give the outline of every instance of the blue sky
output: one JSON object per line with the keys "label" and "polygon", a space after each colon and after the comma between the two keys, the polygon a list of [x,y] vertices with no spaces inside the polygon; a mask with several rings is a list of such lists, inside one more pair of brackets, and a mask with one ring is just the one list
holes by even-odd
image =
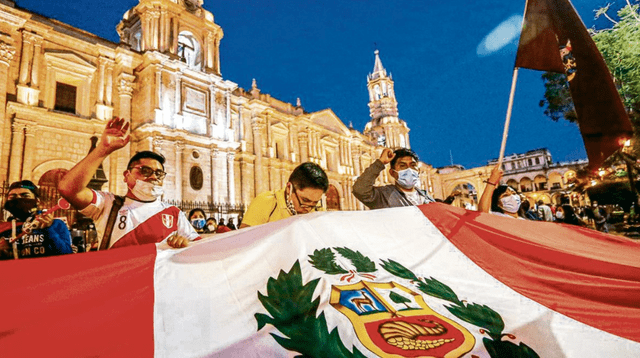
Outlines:
{"label": "blue sky", "polygon": [[[221,69],[223,77],[247,89],[255,77],[262,92],[293,104],[299,96],[307,112],[330,108],[346,123],[361,131],[368,120],[366,77],[373,69],[375,48],[379,50],[383,65],[393,75],[400,116],[410,127],[411,145],[423,161],[437,167],[450,164],[450,152],[454,162],[468,168],[481,165],[498,156],[507,107],[517,43],[517,24],[524,11],[525,1],[485,1],[367,0],[309,0],[287,1],[259,0],[205,0],[204,7],[214,14],[215,22],[223,28],[225,35],[221,43]],[[552,122],[538,105],[544,94],[540,71],[520,70],[506,154],[547,147],[556,162],[587,158],[577,126],[566,122]],[[125,11],[137,4],[139,0],[68,0],[61,2],[46,0],[16,0],[19,6],[59,20],[112,41],[119,42],[115,28]],[[606,0],[574,0],[573,4],[587,26],[594,26],[594,9],[606,4]],[[499,35],[479,52],[479,46],[492,31]],[[597,20],[596,26],[607,26],[603,20]]]}

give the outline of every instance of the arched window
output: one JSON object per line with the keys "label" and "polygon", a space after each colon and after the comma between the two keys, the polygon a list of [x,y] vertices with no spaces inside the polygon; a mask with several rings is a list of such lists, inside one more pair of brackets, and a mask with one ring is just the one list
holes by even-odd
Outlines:
{"label": "arched window", "polygon": [[201,48],[199,43],[191,33],[186,31],[180,33],[178,37],[178,50],[177,54],[183,62],[185,62],[190,68],[197,69],[201,69],[202,61]]}
{"label": "arched window", "polygon": [[142,35],[141,30],[139,30],[137,31],[131,35],[131,39],[130,42],[132,49],[136,51],[140,51],[141,49],[141,43]]}
{"label": "arched window", "polygon": [[375,94],[375,99],[378,100],[381,98],[380,88],[377,84],[374,88]]}

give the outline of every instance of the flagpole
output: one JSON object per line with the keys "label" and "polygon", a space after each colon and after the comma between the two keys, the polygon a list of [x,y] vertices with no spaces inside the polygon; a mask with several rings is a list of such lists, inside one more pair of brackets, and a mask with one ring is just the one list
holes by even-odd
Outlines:
{"label": "flagpole", "polygon": [[[502,168],[502,167],[508,134],[514,99],[518,73],[519,67],[514,65],[514,69],[512,79],[512,83],[508,106],[502,140],[500,152],[498,160],[498,168]],[[529,0],[525,0],[525,5],[521,27],[521,29],[523,28],[527,12]],[[516,56],[516,63],[517,61],[517,54]]]}
{"label": "flagpole", "polygon": [[504,156],[508,134],[513,105],[517,80],[518,73],[519,67],[514,67],[511,89],[508,106],[506,117],[501,146],[498,162],[498,167],[501,168]]}

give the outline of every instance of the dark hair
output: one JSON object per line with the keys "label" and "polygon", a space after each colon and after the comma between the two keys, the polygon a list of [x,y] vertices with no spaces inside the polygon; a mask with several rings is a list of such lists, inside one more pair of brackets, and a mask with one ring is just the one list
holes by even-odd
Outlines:
{"label": "dark hair", "polygon": [[212,222],[217,225],[217,222],[215,218],[214,217],[210,217],[206,219],[206,221],[207,225],[210,221],[214,221]]}
{"label": "dark hair", "polygon": [[190,211],[188,215],[188,219],[191,220],[192,215],[197,212],[201,212],[204,217],[206,218],[206,214],[203,209],[197,208],[195,208]]}
{"label": "dark hair", "polygon": [[499,200],[501,195],[506,192],[509,188],[509,186],[504,184],[502,184],[497,186],[493,192],[492,196],[491,205],[491,211],[496,212],[504,213],[504,210],[498,206]]}
{"label": "dark hair", "polygon": [[140,160],[146,158],[157,160],[162,166],[164,171],[164,169],[165,157],[161,154],[151,151],[140,151],[135,154],[129,161],[127,167],[129,169],[131,169],[133,164],[137,163]]}
{"label": "dark hair", "polygon": [[13,189],[22,188],[30,190],[35,196],[37,199],[39,196],[39,191],[37,186],[32,182],[28,180],[21,180],[23,181],[18,181],[11,184],[8,189],[7,193]]}
{"label": "dark hair", "polygon": [[526,214],[529,210],[531,205],[528,199],[524,198],[519,209],[519,215],[526,218]]}
{"label": "dark hair", "polygon": [[410,149],[404,148],[399,148],[394,151],[395,157],[391,160],[390,164],[391,168],[394,168],[396,162],[401,158],[409,156],[416,160],[417,163],[419,160],[417,154]]}
{"label": "dark hair", "polygon": [[316,189],[320,189],[324,192],[328,191],[329,184],[328,177],[322,168],[317,164],[310,162],[306,162],[295,168],[291,174],[288,181],[292,183],[297,190],[302,190],[308,187]]}

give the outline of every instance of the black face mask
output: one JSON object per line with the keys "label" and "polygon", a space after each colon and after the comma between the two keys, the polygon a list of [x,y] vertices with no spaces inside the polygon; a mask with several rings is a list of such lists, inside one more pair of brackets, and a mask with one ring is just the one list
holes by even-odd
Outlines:
{"label": "black face mask", "polygon": [[28,199],[21,198],[17,199],[12,199],[5,202],[4,209],[8,211],[18,220],[23,222],[27,220],[27,218],[37,211],[37,199]]}

